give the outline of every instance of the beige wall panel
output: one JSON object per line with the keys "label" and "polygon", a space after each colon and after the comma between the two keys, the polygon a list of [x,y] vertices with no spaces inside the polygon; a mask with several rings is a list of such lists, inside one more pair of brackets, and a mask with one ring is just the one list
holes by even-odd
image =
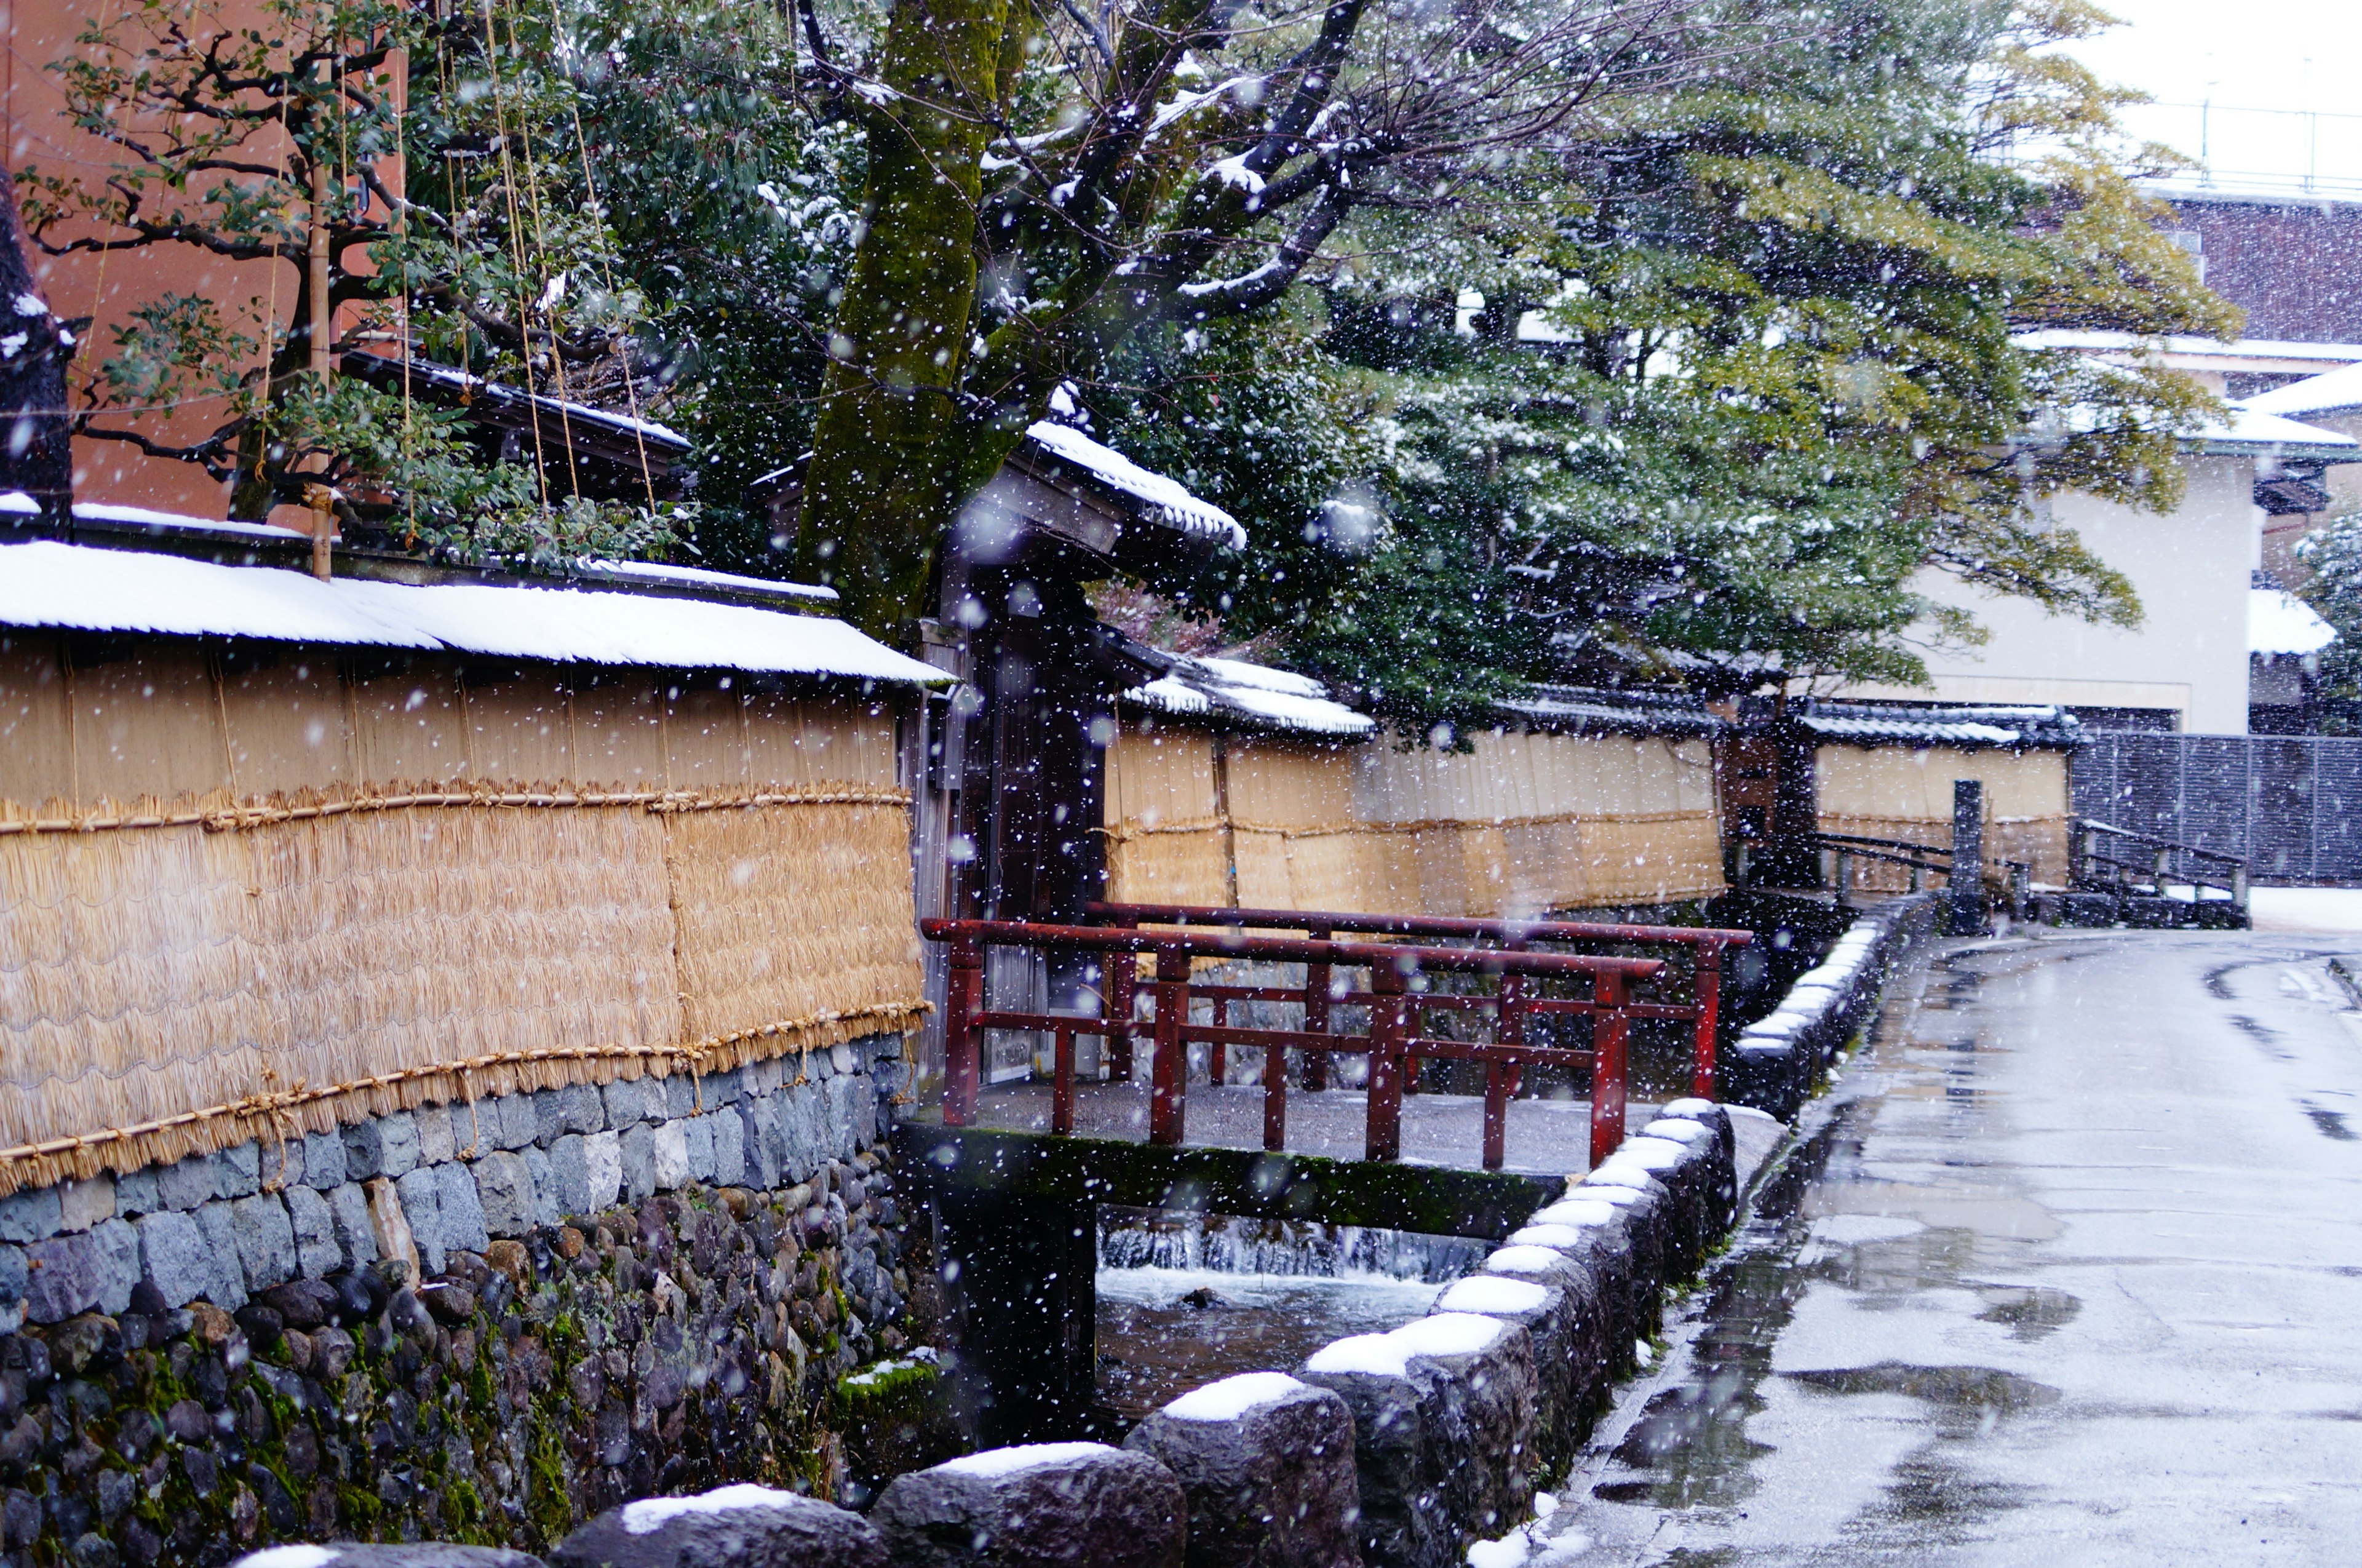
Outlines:
{"label": "beige wall panel", "polygon": [[1701,815],[1639,821],[1598,819],[1584,823],[1586,872],[1585,901],[1592,906],[1654,902],[1711,895],[1723,889],[1718,826],[1712,815]]}
{"label": "beige wall panel", "polygon": [[628,790],[668,788],[663,731],[662,690],[654,680],[629,676],[603,677],[595,684],[577,686],[572,695],[573,761],[579,783]]}
{"label": "beige wall panel", "polygon": [[421,659],[408,671],[381,675],[354,684],[349,693],[359,779],[375,787],[457,782],[469,778],[468,733],[456,670],[447,661]]}
{"label": "beige wall panel", "polygon": [[0,801],[31,812],[52,801],[72,805],[75,797],[74,767],[68,712],[67,684],[54,641],[49,637],[0,636]]}
{"label": "beige wall panel", "polygon": [[568,695],[551,672],[530,668],[522,679],[468,687],[463,694],[469,778],[496,784],[546,785],[581,780]]}
{"label": "beige wall panel", "polygon": [[[1236,868],[1238,906],[1247,908],[1303,908],[1290,873],[1297,842],[1284,834],[1241,829],[1231,834],[1231,846]],[[1215,901],[1229,902],[1227,897]]]}
{"label": "beige wall panel", "polygon": [[2069,814],[2067,755],[2062,752],[1822,745],[1816,749],[1817,809],[1823,815],[1886,816],[1950,821],[1953,780],[1970,778],[1984,782],[1986,814],[1991,817],[2050,817]]}
{"label": "beige wall panel", "polygon": [[736,690],[699,688],[676,692],[668,705],[665,731],[670,788],[682,790],[713,790],[743,789],[750,780],[746,724],[742,715],[743,701]]}
{"label": "beige wall panel", "polygon": [[[132,657],[72,672],[71,682],[76,780],[81,804],[87,807],[103,801],[127,802],[146,796],[164,800],[221,789],[230,784],[215,690],[204,656],[193,645],[148,643]],[[237,787],[247,791],[241,769]]]}
{"label": "beige wall panel", "polygon": [[1162,727],[1152,734],[1125,730],[1109,750],[1104,811],[1109,825],[1133,823],[1148,825],[1203,821],[1216,814],[1212,736]]}
{"label": "beige wall panel", "polygon": [[747,693],[743,695],[743,718],[747,738],[748,777],[758,789],[796,790],[826,777],[814,769],[833,765],[841,749],[835,729],[823,712],[815,714],[816,704],[804,702],[780,693]]}
{"label": "beige wall panel", "polygon": [[1352,756],[1341,748],[1232,737],[1225,748],[1230,812],[1234,822],[1260,826],[1292,828],[1341,825],[1352,821]]}
{"label": "beige wall panel", "polygon": [[1503,832],[1509,867],[1509,887],[1499,913],[1526,918],[1580,904],[1585,893],[1585,867],[1580,822],[1546,822],[1526,825],[1511,825]]}
{"label": "beige wall panel", "polygon": [[288,657],[271,665],[224,677],[220,699],[222,719],[226,723],[237,791],[241,798],[323,789],[357,782],[358,762],[347,690],[332,657]]}

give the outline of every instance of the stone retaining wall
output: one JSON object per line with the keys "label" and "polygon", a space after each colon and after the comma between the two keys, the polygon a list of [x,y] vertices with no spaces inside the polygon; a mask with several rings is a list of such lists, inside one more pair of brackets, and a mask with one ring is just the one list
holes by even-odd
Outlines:
{"label": "stone retaining wall", "polygon": [[813,1052],[802,1082],[794,1060],[720,1075],[580,1086],[384,1117],[327,1133],[11,1196],[0,1214],[0,1568],[210,1565],[271,1540],[441,1539],[539,1550],[623,1499],[728,1480],[757,1480],[833,1497],[933,1454],[931,1338],[939,1295],[922,1231],[909,1231],[879,1134],[900,1069],[899,1036]]}

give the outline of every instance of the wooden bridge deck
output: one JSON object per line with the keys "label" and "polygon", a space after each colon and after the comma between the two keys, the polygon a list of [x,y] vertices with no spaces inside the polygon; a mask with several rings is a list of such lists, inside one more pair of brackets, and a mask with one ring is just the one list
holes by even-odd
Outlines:
{"label": "wooden bridge deck", "polygon": [[[1509,1102],[1503,1171],[1514,1175],[1559,1178],[1588,1170],[1589,1099],[1521,1099]],[[1420,1092],[1403,1097],[1401,1163],[1412,1165],[1481,1170],[1482,1097]],[[1286,1153],[1344,1161],[1360,1161],[1364,1152],[1367,1099],[1356,1088],[1288,1092]],[[1197,1084],[1188,1089],[1186,1148],[1262,1151],[1264,1091],[1260,1086]],[[1125,1142],[1145,1142],[1150,1089],[1144,1083],[1080,1083],[1076,1088],[1076,1136]],[[1001,1132],[1043,1133],[1050,1128],[1052,1091],[1048,1083],[1018,1083],[984,1089],[972,1125]],[[1638,1129],[1654,1113],[1651,1105],[1629,1105],[1627,1124]]]}

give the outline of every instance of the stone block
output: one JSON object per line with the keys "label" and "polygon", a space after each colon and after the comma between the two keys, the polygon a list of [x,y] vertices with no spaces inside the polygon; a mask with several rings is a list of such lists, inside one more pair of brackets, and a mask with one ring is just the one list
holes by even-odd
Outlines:
{"label": "stone block", "polygon": [[616,1135],[621,1169],[624,1201],[635,1206],[657,1191],[653,1131],[646,1122],[635,1122]]}
{"label": "stone block", "polygon": [[1441,1314],[1416,1321],[1388,1334],[1354,1336],[1326,1346],[1307,1362],[1302,1378],[1340,1394],[1353,1413],[1364,1557],[1408,1568],[1458,1568],[1469,1540],[1497,1537],[1529,1507],[1535,1453],[1535,1375],[1529,1336],[1514,1322],[1466,1314]]}
{"label": "stone block", "polygon": [[598,1132],[606,1127],[605,1113],[599,1088],[588,1084],[567,1085],[559,1090],[561,1121],[565,1132],[587,1134]]}
{"label": "stone block", "polygon": [[815,1081],[809,1081],[755,1102],[769,1110],[767,1123],[757,1118],[766,1140],[776,1150],[780,1175],[789,1184],[810,1181],[827,1156],[825,1128],[824,1088]]}
{"label": "stone block", "polygon": [[377,1261],[380,1255],[366,1193],[359,1183],[348,1182],[329,1190],[326,1196],[334,1222],[335,1239],[347,1265],[357,1268]]}
{"label": "stone block", "polygon": [[535,1143],[538,1131],[538,1118],[534,1096],[524,1092],[497,1097],[479,1108],[486,1117],[488,1132],[493,1121],[497,1121],[499,1131],[492,1140],[501,1150],[521,1151]]}
{"label": "stone block", "polygon": [[293,1231],[287,1209],[277,1194],[258,1194],[230,1202],[232,1228],[238,1259],[249,1292],[260,1291],[297,1276],[298,1264]]}
{"label": "stone block", "polygon": [[442,1228],[442,1239],[447,1251],[462,1250],[480,1254],[491,1242],[473,1171],[468,1164],[454,1161],[432,1167],[436,1183],[438,1212]]}
{"label": "stone block", "polygon": [[140,1280],[140,1253],[138,1234],[127,1221],[111,1218],[84,1231],[55,1236],[27,1247],[28,1277],[24,1296],[28,1318],[35,1323],[51,1323],[94,1309],[117,1315],[128,1308],[132,1290]]}
{"label": "stone block", "polygon": [[370,1238],[380,1262],[402,1264],[413,1284],[424,1277],[424,1264],[396,1184],[388,1178],[377,1177],[360,1185],[365,1195]]}
{"label": "stone block", "polygon": [[711,1185],[714,1178],[713,1129],[717,1118],[701,1115],[680,1120],[677,1124],[682,1129],[686,1176],[688,1180]]}
{"label": "stone block", "polygon": [[26,1318],[26,1298],[30,1281],[30,1271],[24,1249],[14,1245],[0,1245],[0,1333],[15,1333],[22,1328]]}
{"label": "stone block", "polygon": [[185,1212],[170,1210],[144,1217],[134,1223],[140,1250],[140,1266],[143,1276],[156,1287],[169,1306],[176,1309],[211,1294],[216,1270],[205,1238],[193,1217]]}
{"label": "stone block", "polygon": [[324,1193],[345,1184],[348,1179],[345,1142],[339,1131],[315,1132],[305,1135],[304,1178],[306,1184]]}
{"label": "stone block", "polygon": [[775,1189],[782,1185],[778,1137],[778,1109],[774,1098],[756,1096],[743,1101],[740,1107],[744,1133],[745,1176],[749,1184],[766,1189]]}
{"label": "stone block", "polygon": [[1248,1373],[1194,1390],[1143,1419],[1123,1446],[1152,1456],[1172,1472],[1187,1497],[1187,1563],[1197,1568],[1362,1568],[1358,1524],[1360,1512],[1352,1417],[1340,1396],[1278,1373]]}
{"label": "stone block", "polygon": [[156,1167],[151,1165],[115,1178],[117,1214],[129,1218],[155,1212],[163,1208]]}
{"label": "stone block", "polygon": [[546,1150],[566,1131],[562,1108],[561,1090],[553,1088],[535,1091],[531,1097],[534,1119],[534,1143]]}
{"label": "stone block", "polygon": [[247,1302],[248,1294],[229,1200],[215,1200],[189,1212],[204,1237],[214,1267],[205,1297],[214,1305],[232,1312]]}
{"label": "stone block", "polygon": [[747,1179],[745,1124],[737,1106],[732,1103],[710,1118],[713,1154],[712,1180],[717,1187],[743,1186]]}
{"label": "stone block", "polygon": [[852,1043],[841,1042],[829,1047],[828,1057],[835,1073],[841,1075],[854,1074],[857,1069],[857,1054]]}
{"label": "stone block", "polygon": [[427,1166],[440,1165],[456,1158],[460,1146],[471,1139],[470,1126],[463,1107],[456,1121],[451,1107],[437,1105],[420,1106],[410,1113],[418,1137],[417,1165]]}
{"label": "stone block", "polygon": [[408,1111],[370,1118],[344,1129],[348,1178],[359,1180],[381,1176],[398,1181],[417,1167],[419,1148],[415,1124]]}
{"label": "stone block", "polygon": [[834,1076],[836,1069],[827,1049],[823,1048],[800,1055],[797,1065],[798,1074],[800,1077],[816,1082],[825,1081]]}
{"label": "stone block", "polygon": [[652,1097],[648,1092],[655,1080],[646,1077],[639,1079],[619,1078],[606,1085],[603,1090],[607,1127],[620,1132],[647,1119]]}
{"label": "stone block", "polygon": [[1180,1568],[1184,1559],[1186,1504],[1180,1485],[1170,1471],[1146,1454],[1083,1441],[990,1450],[897,1478],[887,1486],[869,1516],[897,1568]]}
{"label": "stone block", "polygon": [[283,1195],[293,1232],[298,1274],[305,1279],[318,1279],[337,1271],[344,1260],[344,1250],[338,1239],[335,1214],[326,1197],[306,1185],[288,1187]]}
{"label": "stone block", "polygon": [[1536,1415],[1539,1452],[1552,1470],[1577,1450],[1594,1411],[1604,1404],[1612,1387],[1606,1319],[1599,1308],[1595,1285],[1585,1275],[1548,1280],[1507,1275],[1482,1275],[1456,1281],[1437,1299],[1433,1311],[1468,1313],[1516,1321],[1529,1335],[1536,1374]]}
{"label": "stone block", "polygon": [[701,1075],[698,1080],[704,1103],[709,1112],[734,1104],[745,1095],[744,1069],[734,1067],[723,1072]]}
{"label": "stone block", "polygon": [[692,1497],[648,1497],[600,1515],[570,1533],[549,1552],[551,1568],[887,1568],[890,1559],[877,1531],[858,1515],[810,1497],[741,1483]]}
{"label": "stone block", "polygon": [[591,1210],[587,1141],[582,1135],[568,1133],[553,1142],[548,1153],[554,1187],[554,1199],[561,1214],[568,1218],[588,1215]]}
{"label": "stone block", "polygon": [[[441,1222],[439,1184],[432,1169],[414,1168],[393,1183],[393,1189],[422,1272],[428,1275],[443,1274],[448,1258]],[[380,1231],[381,1252],[386,1251],[387,1237]]]}
{"label": "stone block", "polygon": [[299,1135],[292,1138],[265,1140],[259,1144],[262,1182],[265,1187],[274,1188],[300,1183],[304,1179],[306,1153],[305,1139]]}
{"label": "stone block", "polygon": [[614,1205],[624,1179],[619,1134],[613,1132],[602,1132],[587,1136],[583,1141],[587,1198],[584,1208],[579,1212],[587,1214]]}
{"label": "stone block", "polygon": [[698,1077],[685,1070],[679,1070],[660,1081],[665,1094],[663,1115],[667,1120],[679,1120],[698,1114],[700,1110],[701,1085]]}
{"label": "stone block", "polygon": [[181,1211],[193,1211],[220,1197],[214,1156],[210,1154],[187,1158],[157,1169],[160,1199],[163,1208]]}
{"label": "stone block", "polygon": [[306,1545],[281,1546],[238,1558],[231,1568],[543,1568],[542,1560],[522,1551],[507,1549],[425,1541],[404,1544],[370,1544],[347,1541],[322,1546]]}
{"label": "stone block", "polygon": [[0,1200],[0,1240],[23,1243],[48,1240],[59,1232],[61,1220],[61,1201],[58,1187],[52,1187],[22,1189]]}
{"label": "stone block", "polygon": [[526,1158],[513,1152],[496,1151],[477,1161],[472,1169],[484,1230],[488,1236],[518,1237],[525,1234],[536,1224],[534,1184]]}
{"label": "stone block", "polygon": [[233,1199],[255,1195],[259,1191],[262,1177],[261,1151],[259,1143],[248,1142],[215,1153],[217,1190],[220,1198]]}
{"label": "stone block", "polygon": [[669,1120],[657,1124],[650,1130],[654,1188],[659,1191],[676,1190],[689,1180],[690,1165],[687,1122],[679,1120]]}
{"label": "stone block", "polygon": [[59,1229],[67,1232],[87,1231],[103,1220],[116,1217],[117,1210],[115,1179],[109,1174],[103,1173],[87,1179],[70,1179],[57,1185],[60,1205]]}
{"label": "stone block", "polygon": [[565,1213],[558,1200],[557,1187],[552,1161],[548,1153],[537,1146],[529,1144],[521,1152],[532,1186],[534,1223],[537,1226],[556,1226],[562,1222]]}

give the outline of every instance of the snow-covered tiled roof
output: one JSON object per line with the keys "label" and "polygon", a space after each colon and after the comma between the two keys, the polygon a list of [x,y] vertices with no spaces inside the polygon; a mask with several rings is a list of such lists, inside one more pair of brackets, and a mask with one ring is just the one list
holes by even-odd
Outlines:
{"label": "snow-covered tiled roof", "polygon": [[2308,656],[2319,652],[2337,639],[2337,633],[2304,602],[2279,587],[2257,587],[2250,589],[2248,613],[2248,648],[2251,654],[2265,656]]}
{"label": "snow-covered tiled roof", "polygon": [[575,588],[454,583],[419,585],[341,578],[325,584],[302,572],[269,567],[229,566],[147,551],[101,548],[44,540],[0,546],[0,625],[108,633],[208,636],[461,652],[495,657],[609,666],[725,669],[921,683],[947,678],[834,619],[708,601]]}
{"label": "snow-covered tiled roof", "polygon": [[2353,364],[2243,399],[2236,406],[2257,414],[2300,418],[2362,409],[2362,364]]}
{"label": "snow-covered tiled roof", "polygon": [[2082,736],[2079,721],[2067,709],[2047,705],[1913,705],[1813,700],[1793,704],[1790,715],[1805,730],[1838,742],[1871,745],[1893,744],[1977,748],[1997,746],[2058,748],[2073,747]]}
{"label": "snow-covered tiled roof", "polygon": [[1375,720],[1330,698],[1322,683],[1294,672],[1233,659],[1198,657],[1148,649],[1153,661],[1165,668],[1160,678],[1125,691],[1124,701],[1149,710],[1178,717],[1217,720],[1234,726],[1358,739],[1374,732]]}
{"label": "snow-covered tiled roof", "polygon": [[1175,480],[1145,469],[1072,426],[1045,421],[1030,425],[1027,436],[1035,446],[1140,504],[1153,520],[1187,533],[1220,538],[1233,548],[1245,548],[1246,531],[1228,512],[1195,495]]}
{"label": "snow-covered tiled roof", "polygon": [[1723,721],[1705,710],[1702,699],[1678,693],[1534,684],[1497,704],[1504,712],[1545,728],[1632,734],[1703,735],[1716,734],[1727,727]]}

